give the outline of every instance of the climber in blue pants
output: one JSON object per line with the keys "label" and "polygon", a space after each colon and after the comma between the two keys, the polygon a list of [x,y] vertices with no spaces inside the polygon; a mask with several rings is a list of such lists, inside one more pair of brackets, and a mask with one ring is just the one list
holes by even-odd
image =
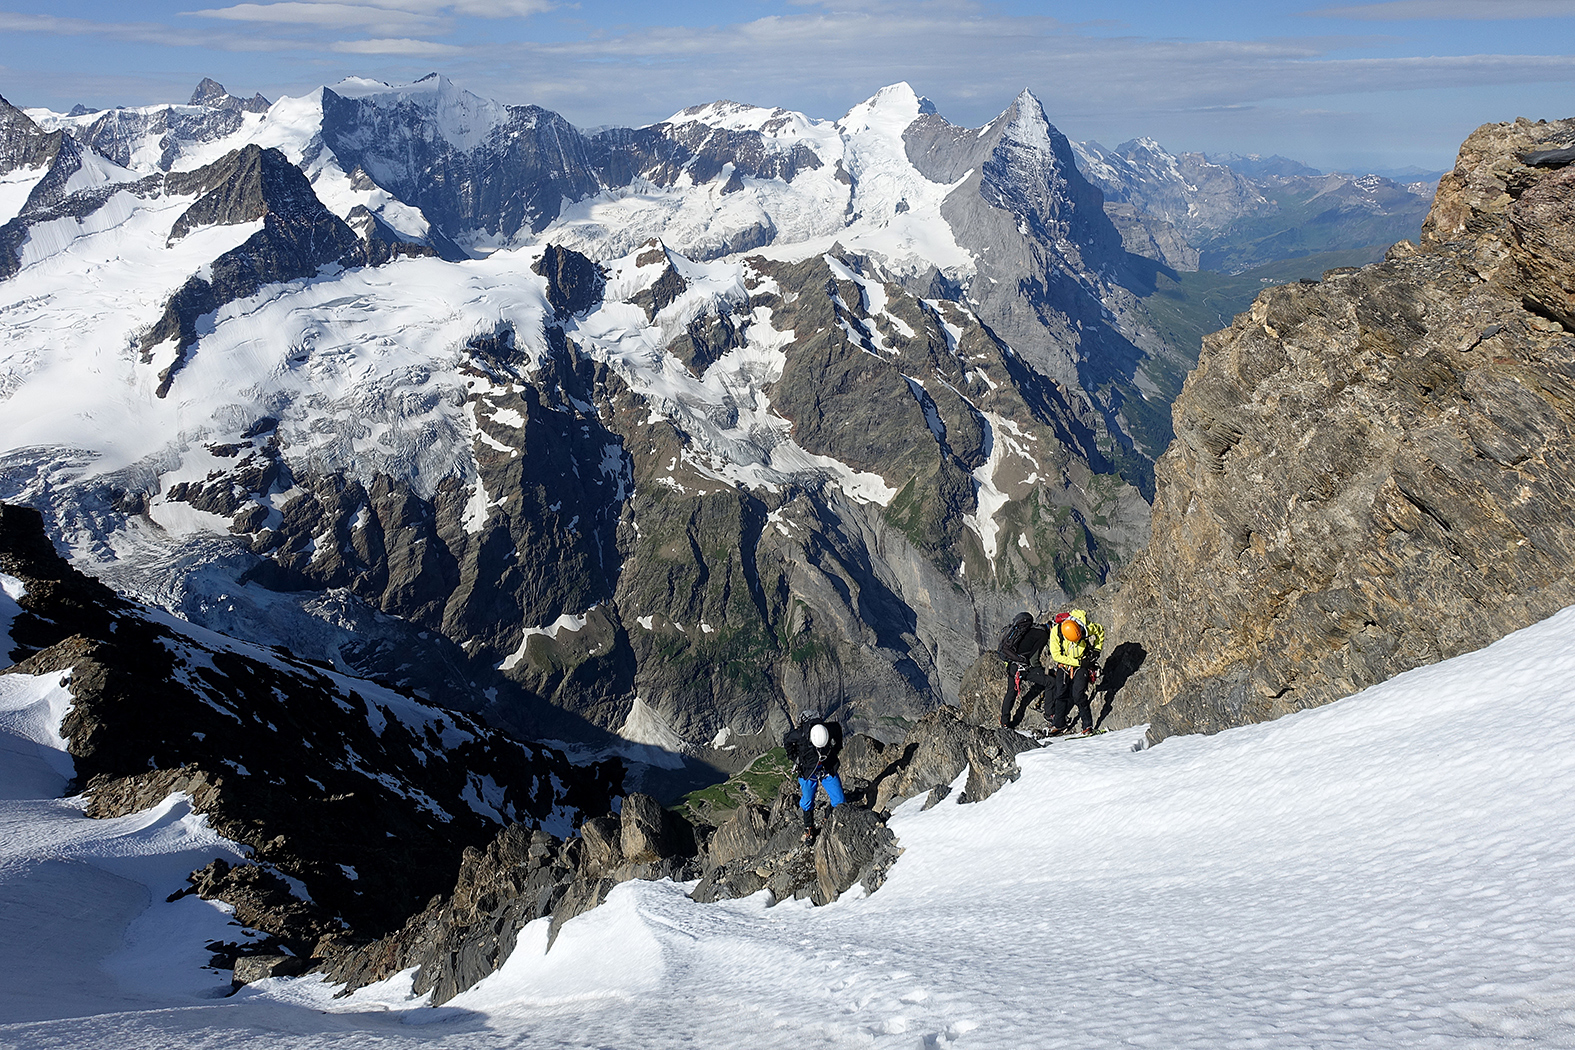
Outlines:
{"label": "climber in blue pants", "polygon": [[785,733],[783,744],[800,784],[800,806],[805,828],[802,841],[812,843],[816,834],[813,818],[813,810],[817,786],[823,788],[832,807],[842,805],[846,799],[837,773],[842,742],[842,730],[838,722],[818,720],[814,715],[803,715],[799,725]]}

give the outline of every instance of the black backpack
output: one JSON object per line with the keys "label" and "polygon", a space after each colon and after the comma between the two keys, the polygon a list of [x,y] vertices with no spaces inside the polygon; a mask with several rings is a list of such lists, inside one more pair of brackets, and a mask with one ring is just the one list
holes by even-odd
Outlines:
{"label": "black backpack", "polygon": [[1024,612],[1018,614],[1001,633],[996,651],[1007,662],[1017,664],[1029,664],[1048,641],[1049,631],[1046,626],[1034,623],[1030,613]]}

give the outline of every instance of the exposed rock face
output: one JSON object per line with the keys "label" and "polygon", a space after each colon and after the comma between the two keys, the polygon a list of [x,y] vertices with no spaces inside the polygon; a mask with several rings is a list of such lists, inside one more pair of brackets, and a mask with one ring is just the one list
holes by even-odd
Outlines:
{"label": "exposed rock face", "polygon": [[204,78],[195,89],[189,101],[191,106],[204,106],[216,109],[258,113],[265,112],[270,108],[270,102],[259,93],[247,101],[230,94],[224,86],[211,78]]}
{"label": "exposed rock face", "polygon": [[64,132],[46,133],[21,111],[0,96],[0,175],[8,175],[20,169],[45,167],[53,161],[61,148]]}
{"label": "exposed rock face", "polygon": [[[1171,154],[1150,137],[1126,141],[1110,151],[1096,142],[1079,143],[1076,148],[1082,169],[1104,192],[1107,210],[1113,205],[1131,207],[1140,221],[1158,222],[1186,237],[1205,236],[1247,218],[1273,214],[1279,208],[1250,179],[1224,165],[1211,163],[1200,153]],[[1197,269],[1196,248],[1191,265],[1179,268]]]}
{"label": "exposed rock face", "polygon": [[523,228],[537,231],[558,215],[563,199],[578,200],[599,189],[584,137],[560,115],[536,106],[502,107],[476,98],[435,76],[413,86],[433,89],[444,101],[468,108],[482,148],[458,148],[446,139],[427,109],[411,100],[346,97],[327,88],[322,90],[322,141],[336,155],[345,171],[361,170],[400,199],[421,209],[430,221],[448,231],[484,230],[507,238]]}
{"label": "exposed rock face", "polygon": [[933,804],[965,769],[971,770],[963,803],[983,799],[1019,775],[1014,756],[1037,745],[1032,739],[1007,730],[984,729],[964,723],[952,709],[941,709],[917,724],[900,746],[887,747],[868,737],[850,736],[844,749],[841,776],[849,802],[833,809],[820,796],[815,817],[819,833],[812,847],[803,844],[797,782],[786,777],[769,806],[745,802],[714,825],[695,825],[637,792],[625,796],[619,813],[587,820],[567,843],[518,825],[506,828],[483,850],[467,849],[453,895],[436,900],[395,934],[335,959],[328,976],[355,989],[414,965],[416,995],[431,991],[435,1005],[446,1001],[503,966],[525,924],[550,914],[549,947],[564,922],[603,903],[614,886],[633,879],[700,879],[691,896],[704,904],[769,890],[773,902],[793,898],[824,905],[856,886],[875,893],[902,852],[885,822],[892,806],[927,791]]}
{"label": "exposed rock face", "polygon": [[1575,142],[1575,121],[1486,125],[1469,138],[1441,184],[1419,248],[1402,242],[1383,263],[1265,292],[1231,327],[1211,337],[1175,408],[1177,440],[1159,464],[1151,546],[1121,574],[1119,589],[1106,596],[1110,637],[1140,643],[1147,658],[1116,701],[1118,721],[1151,723],[1150,736],[1216,730],[1328,702],[1406,670],[1475,649],[1575,601],[1575,341],[1571,303],[1575,167],[1526,163]]}
{"label": "exposed rock face", "polygon": [[928,178],[946,183],[968,176],[947,198],[941,213],[978,260],[978,276],[968,285],[969,302],[981,319],[1037,372],[1066,388],[1083,391],[1100,412],[1096,437],[1104,461],[1130,483],[1148,489],[1150,462],[1171,439],[1169,420],[1138,391],[1177,390],[1191,360],[1168,345],[1144,322],[1135,290],[1152,283],[1153,263],[1127,253],[1122,236],[1105,212],[1102,192],[1079,171],[1070,142],[1050,123],[1039,100],[1026,90],[990,125],[978,131],[956,127],[934,113],[921,116],[903,134],[909,160]]}
{"label": "exposed rock face", "polygon": [[18,212],[0,227],[0,281],[10,277],[19,270],[21,249],[34,225],[60,218],[76,218],[89,214],[102,205],[108,194],[102,187],[92,187],[73,194],[68,192],[68,183],[83,167],[83,147],[63,131],[45,132],[22,112],[0,98],[0,175],[12,175],[32,169],[42,172]]}
{"label": "exposed rock face", "polygon": [[567,319],[590,308],[601,300],[605,280],[598,267],[583,255],[554,245],[549,245],[534,268],[536,272],[548,278],[548,300],[560,318]]}
{"label": "exposed rock face", "polygon": [[888,811],[901,801],[940,788],[947,788],[965,769],[970,773],[960,803],[980,801],[1020,775],[1015,760],[1016,755],[1038,746],[1032,738],[1004,728],[987,728],[965,721],[956,709],[943,706],[925,717],[908,735],[901,746],[900,773],[883,778],[876,791],[875,808]]}
{"label": "exposed rock face", "polygon": [[[484,843],[505,823],[548,824],[563,832],[585,812],[601,812],[621,786],[622,769],[616,762],[580,768],[546,747],[515,742],[463,715],[442,710],[374,684],[338,676],[263,650],[152,616],[69,567],[52,549],[34,510],[0,504],[0,569],[26,583],[21,612],[10,627],[17,673],[68,675],[73,702],[62,729],[92,816],[115,816],[144,810],[179,790],[223,834],[254,849],[256,860],[304,882],[317,905],[302,912],[259,897],[255,923],[309,955],[319,937],[348,923],[347,935],[378,935],[401,921],[451,880],[463,846]],[[228,869],[194,881],[200,892],[241,877]]]}
{"label": "exposed rock face", "polygon": [[[924,304],[898,288],[819,257],[793,265],[750,260],[750,310],[769,310],[771,327],[800,333],[768,395],[774,410],[791,420],[798,445],[877,477],[896,495],[887,506],[855,502],[833,488],[808,482],[773,492],[720,485],[699,469],[672,469],[688,460],[683,435],[654,417],[647,399],[617,392],[607,422],[633,458],[633,495],[626,511],[636,527],[623,532],[616,602],[637,667],[636,689],[678,733],[707,740],[725,725],[745,734],[780,733],[797,709],[829,710],[856,698],[860,716],[918,718],[947,696],[980,647],[980,620],[992,625],[1020,591],[1070,593],[1104,577],[1114,554],[1141,543],[1141,535],[1122,531],[1143,504],[1137,490],[1086,466],[1100,455],[1093,409],[1050,384],[990,385],[988,371],[1014,368],[1013,356],[975,319],[944,304]],[[972,472],[985,462],[989,448],[996,456],[995,482],[1014,502],[996,515],[989,549],[965,520],[979,511]],[[753,324],[752,313],[734,308],[731,323],[741,331]],[[743,461],[761,453],[740,446]]]}
{"label": "exposed rock face", "polygon": [[[639,129],[612,129],[587,137],[560,115],[537,106],[501,106],[473,96],[436,74],[411,86],[410,97],[356,96],[323,89],[323,141],[347,172],[360,168],[376,183],[421,210],[429,220],[455,237],[481,232],[505,240],[540,231],[558,217],[564,200],[577,201],[607,188],[624,188],[639,180],[665,188],[686,177],[698,185],[715,179],[730,166],[732,181],[746,177],[791,180],[801,171],[818,169],[824,162],[809,148],[772,149],[763,130],[727,128],[684,117],[724,115],[735,103],[720,102],[686,111],[677,118]],[[777,232],[768,224],[697,255],[707,257],[742,251],[770,242]],[[454,109],[466,111],[468,139],[457,142],[435,114]]]}
{"label": "exposed rock face", "polygon": [[197,147],[235,133],[244,125],[243,111],[256,112],[268,107],[260,95],[248,102],[230,98],[234,105],[216,105],[195,102],[191,105],[141,109],[113,109],[104,111],[92,124],[76,133],[81,142],[123,167],[131,167],[138,158],[138,151],[146,148],[150,140],[156,143],[158,154],[155,165],[159,171],[168,171],[183,157]]}

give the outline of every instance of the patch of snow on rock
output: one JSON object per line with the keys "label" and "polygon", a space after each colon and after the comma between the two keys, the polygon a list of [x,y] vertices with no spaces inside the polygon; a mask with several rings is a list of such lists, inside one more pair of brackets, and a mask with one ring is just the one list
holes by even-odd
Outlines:
{"label": "patch of snow on rock", "polygon": [[618,749],[627,758],[658,768],[681,769],[684,765],[683,755],[690,746],[666,720],[641,698],[636,696],[624,723],[617,731],[618,735],[634,746]]}

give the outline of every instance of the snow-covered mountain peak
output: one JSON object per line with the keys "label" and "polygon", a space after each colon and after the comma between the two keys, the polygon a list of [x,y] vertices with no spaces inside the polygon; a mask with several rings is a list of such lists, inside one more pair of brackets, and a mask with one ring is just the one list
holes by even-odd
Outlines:
{"label": "snow-covered mountain peak", "polygon": [[1053,152],[1053,137],[1055,130],[1051,124],[1039,99],[1026,87],[1003,116],[1012,117],[1003,133],[1003,138],[1009,139],[1035,150],[1046,153]]}
{"label": "snow-covered mountain peak", "polygon": [[[689,107],[676,113],[662,123],[674,129],[684,129],[696,126],[733,132],[756,133],[761,136],[762,145],[773,150],[791,149],[803,143],[820,155],[826,155],[825,140],[836,138],[835,128],[830,121],[812,119],[800,112],[779,107],[770,109],[725,99],[702,105]],[[822,156],[829,161],[835,157]]]}
{"label": "snow-covered mountain peak", "polygon": [[459,150],[473,150],[485,143],[492,131],[509,120],[508,108],[498,102],[484,98],[458,86],[446,77],[434,72],[409,85],[391,85],[363,78],[347,78],[327,89],[340,97],[371,103],[382,109],[390,110],[404,104],[413,105],[428,118],[445,141]]}
{"label": "snow-covered mountain peak", "polygon": [[929,100],[917,94],[907,82],[900,82],[883,88],[870,98],[854,106],[836,125],[846,136],[856,136],[868,130],[879,128],[888,132],[895,127],[897,135],[922,114],[933,114],[936,110]]}

